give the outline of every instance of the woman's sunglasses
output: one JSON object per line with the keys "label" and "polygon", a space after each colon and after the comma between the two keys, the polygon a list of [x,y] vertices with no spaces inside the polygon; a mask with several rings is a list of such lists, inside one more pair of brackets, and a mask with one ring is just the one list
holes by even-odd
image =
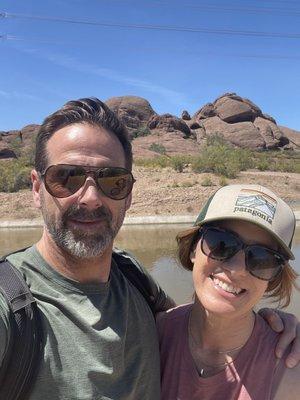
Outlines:
{"label": "woman's sunglasses", "polygon": [[108,167],[98,168],[96,167],[60,164],[49,166],[41,176],[48,192],[53,196],[59,198],[65,198],[70,196],[77,192],[84,184],[88,176],[91,176],[94,180],[97,186],[105,196],[115,200],[121,200],[127,197],[131,192],[135,180],[131,172],[124,168],[116,167]]}
{"label": "woman's sunglasses", "polygon": [[245,260],[246,270],[255,277],[267,281],[269,281],[273,279],[281,272],[286,260],[281,254],[267,247],[256,244],[251,245],[245,244],[237,234],[228,230],[209,226],[201,228],[199,232],[201,235],[201,249],[204,254],[210,258],[215,260],[224,261],[228,260],[241,250],[243,250],[245,254]]}

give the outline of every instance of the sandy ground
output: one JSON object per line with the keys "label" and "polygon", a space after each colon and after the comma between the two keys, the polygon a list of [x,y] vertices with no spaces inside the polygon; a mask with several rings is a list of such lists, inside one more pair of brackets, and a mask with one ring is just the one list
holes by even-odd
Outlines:
{"label": "sandy ground", "polygon": [[[205,200],[215,191],[220,187],[220,177],[210,174],[195,174],[188,170],[181,173],[179,173],[169,168],[161,169],[154,169],[139,167],[134,167],[133,173],[137,181],[134,186],[132,206],[126,216],[171,215],[194,215],[198,213]],[[275,172],[268,172],[248,171],[240,173],[239,177],[235,179],[226,179],[227,183],[251,183],[260,184],[268,187],[288,202],[294,210],[300,210],[300,174],[296,174]],[[30,190],[24,190],[17,193],[0,193],[0,221],[7,221],[40,218],[40,211],[34,208]],[[203,186],[206,180],[210,180],[210,186]]]}

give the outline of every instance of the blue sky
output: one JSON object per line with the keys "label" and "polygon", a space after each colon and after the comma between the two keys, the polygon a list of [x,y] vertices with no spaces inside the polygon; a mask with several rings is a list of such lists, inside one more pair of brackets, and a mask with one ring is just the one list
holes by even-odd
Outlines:
{"label": "blue sky", "polygon": [[[113,96],[135,95],[147,98],[156,112],[180,115],[185,108],[192,114],[206,103],[214,101],[216,97],[226,92],[234,92],[255,102],[264,112],[273,116],[281,124],[300,131],[300,2],[289,0],[257,1],[185,0],[52,0],[47,2],[38,0],[1,0],[0,13],[8,13],[0,18],[0,111],[0,130],[18,129],[30,123],[41,123],[44,117],[71,99],[90,96],[95,96],[103,100]],[[166,30],[166,27],[186,28],[190,30]],[[104,23],[126,27],[99,25]],[[251,36],[246,32],[255,32],[258,36]],[[128,26],[138,25],[144,28],[133,28]],[[232,30],[233,34],[224,33]],[[65,22],[56,20],[70,20]]]}

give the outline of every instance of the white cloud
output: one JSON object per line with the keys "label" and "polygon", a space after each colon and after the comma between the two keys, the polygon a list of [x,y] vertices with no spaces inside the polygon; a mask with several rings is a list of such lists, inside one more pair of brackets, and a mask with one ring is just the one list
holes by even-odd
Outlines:
{"label": "white cloud", "polygon": [[38,101],[42,100],[40,98],[34,95],[22,92],[12,91],[8,91],[0,90],[0,97],[3,97],[9,99],[17,99]]}
{"label": "white cloud", "polygon": [[46,59],[56,65],[58,65],[71,70],[94,75],[130,86],[144,90],[164,97],[168,103],[177,104],[175,105],[186,103],[187,100],[184,94],[170,89],[161,85],[156,84],[149,81],[127,76],[112,69],[104,68],[100,67],[95,64],[84,63],[73,57],[57,53],[46,53],[39,50],[38,52],[32,49],[23,49],[22,50],[41,58]]}

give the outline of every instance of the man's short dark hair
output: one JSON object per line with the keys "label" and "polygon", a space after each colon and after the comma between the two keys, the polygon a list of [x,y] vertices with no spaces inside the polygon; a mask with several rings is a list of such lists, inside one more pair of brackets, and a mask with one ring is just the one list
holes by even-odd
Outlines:
{"label": "man's short dark hair", "polygon": [[48,157],[46,147],[48,141],[56,131],[70,125],[78,123],[85,123],[102,128],[116,135],[122,146],[124,151],[126,163],[126,168],[130,170],[132,169],[132,147],[129,139],[127,130],[125,126],[118,118],[108,107],[105,103],[96,98],[81,98],[83,99],[69,101],[61,108],[46,118],[40,127],[37,136],[36,143],[35,166],[36,171],[43,173],[47,167]]}

